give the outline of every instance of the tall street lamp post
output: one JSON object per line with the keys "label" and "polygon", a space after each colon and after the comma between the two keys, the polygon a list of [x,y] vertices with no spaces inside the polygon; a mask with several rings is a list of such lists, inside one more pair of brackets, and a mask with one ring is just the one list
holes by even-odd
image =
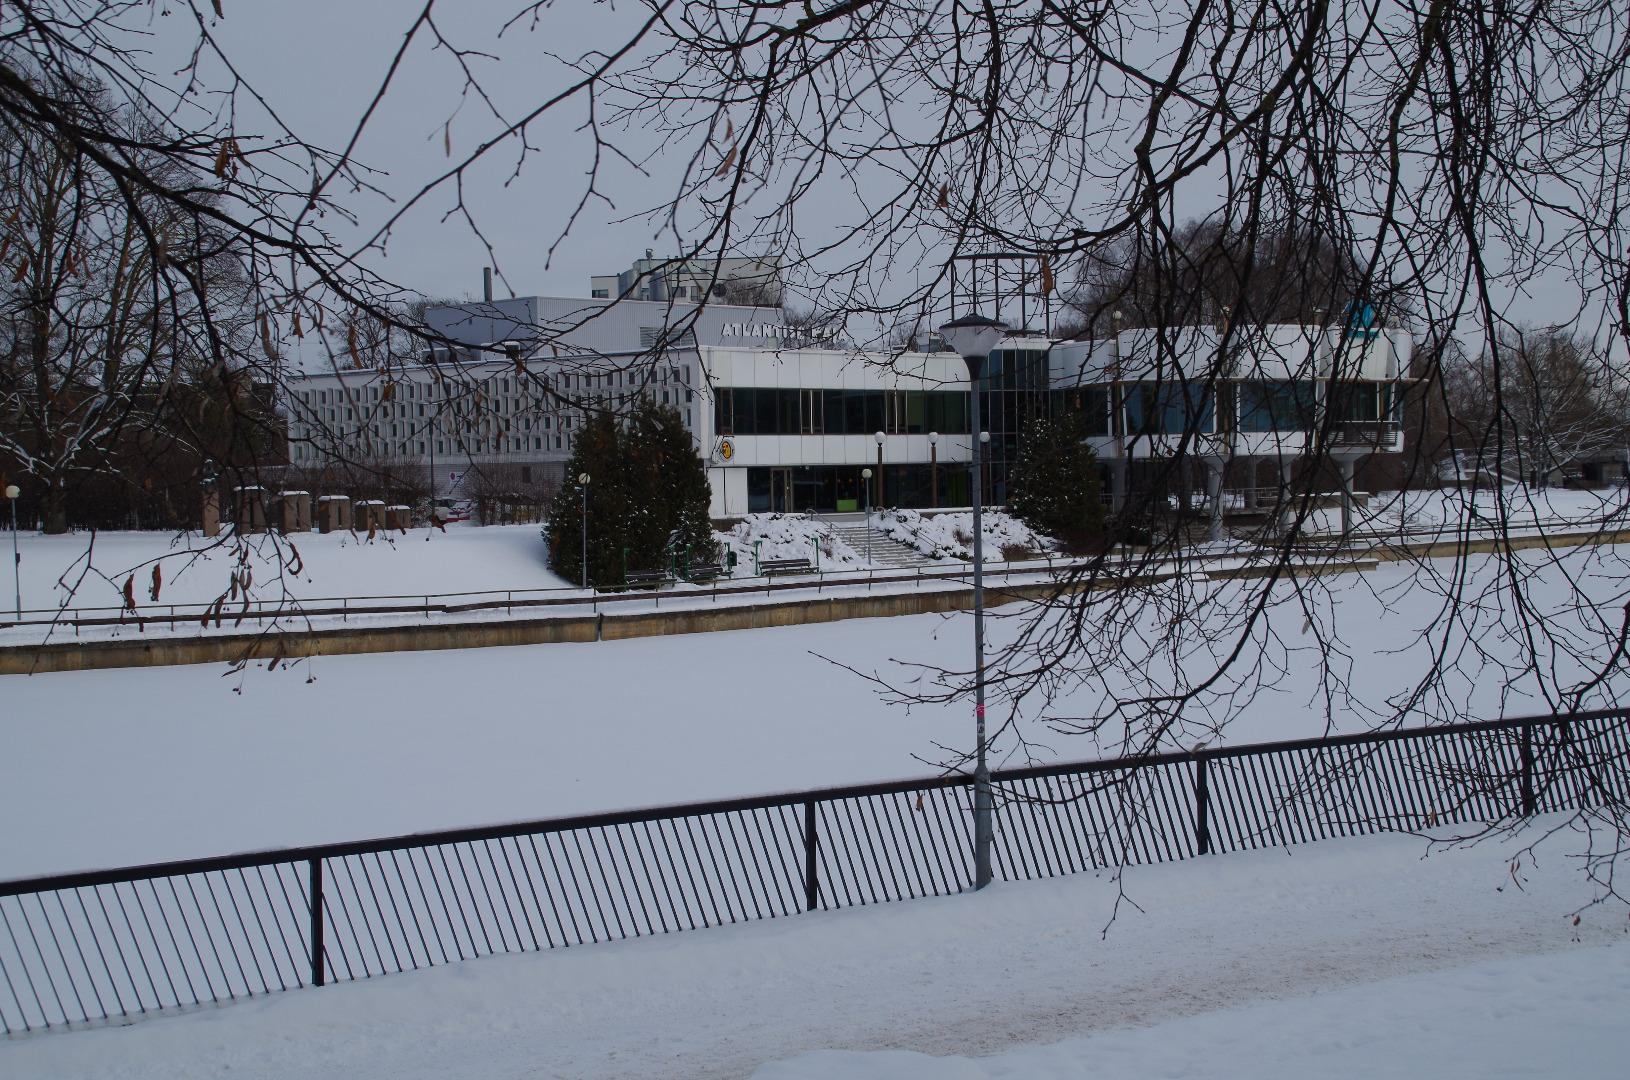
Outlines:
{"label": "tall street lamp post", "polygon": [[984,631],[983,612],[982,465],[984,434],[980,430],[980,379],[989,354],[1001,341],[1007,325],[973,313],[939,327],[945,342],[963,358],[969,371],[972,463],[976,723],[975,818],[975,889],[981,889],[992,881],[991,852],[993,837],[993,800],[987,761],[985,713]]}
{"label": "tall street lamp post", "polygon": [[[877,508],[880,513],[884,505],[884,484],[883,449],[886,436],[883,431],[878,431],[873,435],[877,446],[877,467],[876,471],[877,499]],[[868,514],[868,549],[870,549],[870,532],[872,524]],[[867,558],[870,562],[870,554]]]}
{"label": "tall street lamp post", "polygon": [[582,500],[582,586],[586,591],[589,587],[588,579],[587,534],[587,493],[590,480],[590,475],[585,472],[580,474],[577,478],[579,484]]}
{"label": "tall street lamp post", "polygon": [[874,439],[877,445],[877,502],[879,510],[883,509],[884,502],[883,477],[883,449],[886,436],[884,432],[879,431],[874,434]]}
{"label": "tall street lamp post", "polygon": [[20,557],[17,537],[18,533],[16,509],[16,503],[20,493],[19,487],[15,485],[9,485],[4,489],[4,494],[11,504],[11,513],[14,555],[14,581],[16,592],[16,618],[21,622],[22,612],[20,598]]}
{"label": "tall street lamp post", "polygon": [[938,433],[931,431],[928,436],[931,446],[931,504],[933,508],[938,509],[937,475],[937,449]]}
{"label": "tall street lamp post", "polygon": [[872,565],[872,558],[870,502],[871,489],[870,484],[873,473],[872,469],[863,469],[862,473],[867,531],[867,550],[866,554],[868,566]]}

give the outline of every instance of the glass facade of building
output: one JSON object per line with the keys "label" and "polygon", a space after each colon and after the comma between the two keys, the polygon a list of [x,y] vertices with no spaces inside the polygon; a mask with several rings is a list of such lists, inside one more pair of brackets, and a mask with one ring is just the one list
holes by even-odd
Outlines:
{"label": "glass facade of building", "polygon": [[1048,352],[1046,348],[994,350],[990,355],[981,385],[981,429],[991,435],[985,450],[986,466],[982,496],[987,504],[998,505],[1005,503],[1012,466],[1017,457],[1019,440],[1026,424],[1032,419],[1046,417],[1049,409],[1049,387]]}
{"label": "glass facade of building", "polygon": [[887,434],[967,434],[967,393],[955,391],[861,390],[818,390],[739,387],[719,388],[715,402],[715,430],[721,435],[870,435],[881,430]]}
{"label": "glass facade of building", "polygon": [[[748,467],[748,512],[852,512],[866,508],[866,494],[860,471],[877,466],[842,465],[834,466]],[[971,500],[969,471],[965,463],[946,463],[935,467],[928,464],[885,464],[882,469],[884,507],[929,508],[935,506],[968,506]],[[870,490],[876,491],[874,479]]]}

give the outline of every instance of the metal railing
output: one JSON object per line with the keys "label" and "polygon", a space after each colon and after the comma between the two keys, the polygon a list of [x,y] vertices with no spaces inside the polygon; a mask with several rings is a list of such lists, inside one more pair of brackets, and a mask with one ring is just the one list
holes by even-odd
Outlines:
{"label": "metal railing", "polygon": [[[21,627],[83,628],[105,626],[192,628],[204,624],[226,626],[273,621],[362,616],[425,616],[501,610],[511,615],[516,610],[586,607],[596,611],[604,605],[705,600],[797,590],[820,591],[850,587],[918,586],[937,583],[953,585],[971,580],[972,570],[968,564],[931,563],[913,567],[848,567],[816,573],[792,580],[750,575],[731,577],[709,587],[673,587],[683,582],[664,582],[661,587],[616,587],[607,591],[558,588],[268,600],[248,599],[218,606],[214,601],[185,604],[141,604],[134,610],[117,606],[78,606],[55,609],[23,609],[24,619],[0,618],[0,630]],[[1031,560],[987,564],[986,575],[999,577],[1049,574],[1086,565],[1086,561],[1044,553]]]}
{"label": "metal railing", "polygon": [[[531,951],[962,891],[972,882],[970,776],[956,775],[186,861],[0,883],[0,1024],[7,1033],[90,1022],[428,967],[498,953]],[[1478,723],[999,771],[992,775],[997,797],[996,874],[1008,881],[1462,821],[1494,822],[1593,804],[1622,804],[1630,788],[1630,712],[1616,711]]]}
{"label": "metal railing", "polygon": [[1401,424],[1396,421],[1379,421],[1340,421],[1332,424],[1330,438],[1332,445],[1389,446],[1400,438]]}

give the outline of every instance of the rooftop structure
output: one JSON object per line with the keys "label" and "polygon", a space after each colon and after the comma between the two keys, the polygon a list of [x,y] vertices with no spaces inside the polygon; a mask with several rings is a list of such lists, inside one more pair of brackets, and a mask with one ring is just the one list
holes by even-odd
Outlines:
{"label": "rooftop structure", "polygon": [[590,296],[597,299],[629,299],[643,301],[677,301],[693,303],[706,297],[726,303],[763,307],[780,307],[783,301],[783,285],[779,260],[774,258],[743,257],[675,259],[656,259],[652,249],[646,249],[645,259],[637,260],[630,269],[615,275],[593,276],[590,282]]}

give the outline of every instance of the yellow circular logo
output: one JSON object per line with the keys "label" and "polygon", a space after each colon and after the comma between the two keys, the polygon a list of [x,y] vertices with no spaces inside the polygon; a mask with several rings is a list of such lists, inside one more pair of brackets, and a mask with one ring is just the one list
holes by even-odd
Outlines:
{"label": "yellow circular logo", "polygon": [[732,459],[734,454],[734,450],[733,443],[727,439],[721,440],[719,448],[719,455],[723,460],[728,461]]}

